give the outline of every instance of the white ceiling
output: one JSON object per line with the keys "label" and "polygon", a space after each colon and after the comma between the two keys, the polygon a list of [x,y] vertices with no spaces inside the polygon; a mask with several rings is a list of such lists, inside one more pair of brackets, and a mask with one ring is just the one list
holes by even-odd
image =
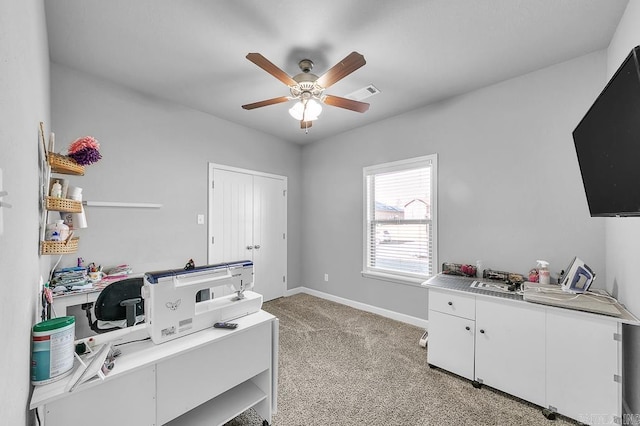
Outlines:
{"label": "white ceiling", "polygon": [[[51,60],[56,62],[254,129],[300,144],[316,141],[444,99],[608,47],[628,0],[324,0],[311,2],[303,0],[45,0]],[[363,114],[326,105],[307,135],[287,112],[291,102],[246,111],[240,105],[289,94],[287,86],[244,58],[248,52],[259,52],[291,76],[299,73],[298,60],[309,58],[315,63],[313,73],[320,75],[353,51],[363,54],[368,64],[327,89],[326,93],[343,97],[372,83],[382,92],[365,100],[371,104],[369,111]]]}

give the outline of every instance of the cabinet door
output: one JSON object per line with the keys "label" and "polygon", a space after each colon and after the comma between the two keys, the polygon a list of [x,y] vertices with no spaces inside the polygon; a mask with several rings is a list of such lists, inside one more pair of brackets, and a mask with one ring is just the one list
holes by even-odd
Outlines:
{"label": "cabinet door", "polygon": [[613,424],[613,416],[621,416],[621,383],[614,380],[614,375],[620,375],[620,342],[613,339],[619,325],[614,321],[574,312],[550,311],[547,314],[547,404],[557,409],[559,413],[566,415],[586,424]]}
{"label": "cabinet door", "polygon": [[474,335],[475,323],[471,320],[431,310],[429,312],[428,346],[427,355],[428,359],[428,363],[459,375],[468,379],[473,379],[474,375]]}
{"label": "cabinet door", "polygon": [[156,375],[155,366],[151,365],[135,371],[117,375],[109,376],[102,382],[96,385],[81,385],[66,397],[53,401],[45,406],[45,425],[50,426],[66,426],[84,424],[95,426],[133,425],[150,425],[159,424],[156,420]]}
{"label": "cabinet door", "polygon": [[496,301],[481,299],[476,299],[476,358],[475,373],[476,379],[487,385],[537,404],[545,406],[545,308],[501,299]]}

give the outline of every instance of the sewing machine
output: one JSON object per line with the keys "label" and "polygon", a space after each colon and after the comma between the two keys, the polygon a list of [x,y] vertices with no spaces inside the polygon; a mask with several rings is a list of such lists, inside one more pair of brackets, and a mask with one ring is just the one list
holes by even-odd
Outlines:
{"label": "sewing machine", "polygon": [[211,327],[216,323],[229,321],[259,311],[263,303],[262,295],[249,291],[253,286],[253,263],[247,260],[203,266],[185,270],[172,270],[149,272],[145,274],[142,295],[145,305],[145,319],[152,341],[157,344],[164,342]]}

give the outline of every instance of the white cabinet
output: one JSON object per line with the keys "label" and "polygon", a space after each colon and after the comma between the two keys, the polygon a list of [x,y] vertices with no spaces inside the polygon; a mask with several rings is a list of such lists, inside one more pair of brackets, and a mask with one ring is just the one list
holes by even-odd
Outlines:
{"label": "white cabinet", "polygon": [[528,306],[502,299],[493,300],[487,299],[476,299],[475,379],[479,382],[540,405],[545,405],[545,309],[534,305]]}
{"label": "white cabinet", "polygon": [[559,412],[587,424],[613,424],[613,416],[621,417],[621,343],[620,339],[621,327],[619,323],[592,315],[580,314],[569,312],[556,311],[547,313],[547,323],[546,327],[547,341],[546,355],[547,363],[546,373],[548,405]]}
{"label": "white cabinet", "polygon": [[427,356],[429,365],[439,367],[474,381],[474,387],[484,384],[544,407],[546,415],[557,412],[586,424],[609,424],[621,420],[622,406],[622,375],[621,320],[614,318],[498,297],[452,290],[438,286],[429,289],[429,335]]}
{"label": "white cabinet", "polygon": [[262,295],[265,301],[283,296],[286,289],[287,252],[286,239],[287,217],[286,213],[287,199],[286,195],[287,185],[286,177],[210,164],[209,177],[210,181],[209,206],[209,240],[208,263],[212,264],[244,259],[253,261],[255,267],[254,290]]}
{"label": "white cabinet", "polygon": [[429,296],[429,343],[428,360],[429,364],[437,366],[469,379],[474,380],[474,365],[475,299],[472,295],[456,294],[431,290]]}
{"label": "white cabinet", "polygon": [[95,336],[96,344],[131,342],[119,346],[122,352],[113,369],[104,380],[90,380],[80,385],[72,392],[66,391],[67,378],[34,388],[29,408],[38,411],[44,426],[64,426],[85,423],[98,426],[129,425],[213,426],[224,424],[250,407],[269,424],[277,407],[277,392],[279,323],[277,317],[262,311],[236,319],[239,327],[233,331],[211,328],[157,345],[147,338],[148,333],[144,326],[131,327],[127,329]]}
{"label": "white cabinet", "polygon": [[[260,412],[265,419],[271,416],[268,398],[270,388],[261,383],[261,373],[268,372],[271,367],[272,355],[271,349],[272,341],[271,324],[265,322],[231,339],[225,339],[221,344],[204,346],[179,357],[174,357],[158,363],[156,376],[157,386],[157,424],[164,424],[172,420],[171,425],[215,424],[209,417],[217,412],[224,413],[224,410],[204,408],[193,410],[242,383],[249,382],[253,388],[262,386],[262,407]],[[240,412],[233,412],[221,417],[220,423],[228,421]],[[250,400],[251,406],[256,401]],[[174,420],[184,413],[181,418]]]}

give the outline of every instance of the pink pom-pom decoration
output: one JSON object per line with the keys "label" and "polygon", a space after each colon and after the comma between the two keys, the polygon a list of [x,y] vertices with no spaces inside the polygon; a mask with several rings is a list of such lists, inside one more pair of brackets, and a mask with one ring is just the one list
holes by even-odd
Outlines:
{"label": "pink pom-pom decoration", "polygon": [[76,161],[80,165],[89,165],[96,162],[102,158],[99,152],[100,145],[96,139],[90,136],[85,136],[75,140],[75,141],[71,143],[68,149],[68,155]]}

